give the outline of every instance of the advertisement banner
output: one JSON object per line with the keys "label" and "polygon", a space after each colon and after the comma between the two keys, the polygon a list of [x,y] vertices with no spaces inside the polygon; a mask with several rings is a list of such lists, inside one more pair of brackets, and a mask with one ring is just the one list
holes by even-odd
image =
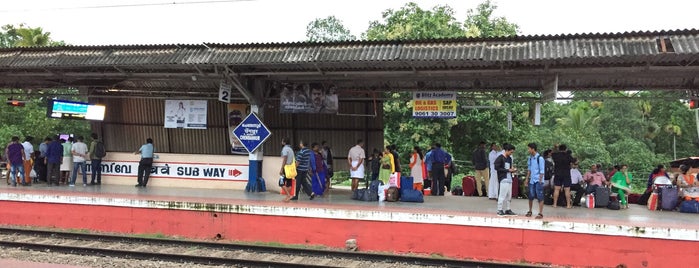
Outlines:
{"label": "advertisement banner", "polygon": [[456,108],[457,104],[456,99],[456,92],[452,91],[426,91],[422,92],[413,92],[413,118],[456,118]]}
{"label": "advertisement banner", "polygon": [[[221,164],[197,163],[167,162],[154,162],[151,171],[150,178],[165,178],[188,179],[211,180],[248,181],[248,177],[249,165]],[[104,161],[101,163],[102,175],[119,176],[123,176],[136,178],[138,169],[139,161],[121,161],[117,162],[109,161]],[[88,164],[86,173],[91,175],[91,165]]]}
{"label": "advertisement banner", "polygon": [[207,100],[165,100],[165,120],[164,127],[167,128],[201,129],[207,129]]}
{"label": "advertisement banner", "polygon": [[242,143],[233,135],[233,131],[243,120],[250,112],[250,106],[246,104],[228,104],[228,131],[229,139],[231,147],[230,150],[232,154],[243,154],[247,155],[248,153]]}
{"label": "advertisement banner", "polygon": [[287,83],[283,83],[278,85],[280,87],[280,113],[309,113],[332,114],[336,114],[338,111],[338,98],[335,87],[334,85],[326,86],[320,83],[305,83],[299,84]]}

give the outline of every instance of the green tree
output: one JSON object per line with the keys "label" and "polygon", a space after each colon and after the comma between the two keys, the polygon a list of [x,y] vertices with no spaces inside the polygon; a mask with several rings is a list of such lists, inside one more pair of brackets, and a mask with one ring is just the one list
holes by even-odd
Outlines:
{"label": "green tree", "polygon": [[567,128],[581,133],[591,129],[596,132],[599,117],[595,111],[591,109],[586,109],[583,107],[576,107],[574,108],[570,108],[568,112],[568,117],[560,118],[557,120],[562,126]]}
{"label": "green tree", "polygon": [[51,44],[50,32],[44,32],[41,27],[33,28],[23,27],[17,28],[17,34],[19,37],[15,44],[16,46],[21,47],[46,46]]}
{"label": "green tree", "polygon": [[307,26],[306,36],[308,39],[308,41],[315,42],[346,41],[349,40],[355,40],[356,38],[343,24],[341,20],[338,19],[334,16],[329,16],[325,18],[317,18],[311,22]]}
{"label": "green tree", "polygon": [[372,21],[367,31],[363,36],[369,40],[382,40],[415,39],[452,38],[465,36],[466,32],[460,23],[455,19],[453,9],[447,5],[434,7],[430,10],[426,10],[419,7],[416,3],[411,2],[397,10],[389,9],[383,12],[382,17],[382,21]]}
{"label": "green tree", "polygon": [[33,28],[23,24],[19,24],[18,27],[9,24],[1,27],[0,36],[0,48],[15,47],[49,46],[65,45],[65,42],[53,40],[50,36],[50,32],[46,32],[40,27]]}
{"label": "green tree", "polygon": [[3,48],[14,47],[19,37],[17,33],[17,30],[14,25],[12,25],[8,24],[1,27],[0,28],[1,29],[0,34],[0,48]]}
{"label": "green tree", "polygon": [[[399,151],[404,153],[402,157],[403,161],[407,161],[407,156],[414,144],[425,148],[434,142],[440,142],[445,149],[453,153],[455,159],[470,161],[470,152],[480,140],[513,143],[530,131],[531,126],[527,116],[530,105],[512,101],[489,101],[457,100],[458,106],[471,105],[502,106],[504,109],[480,110],[465,110],[458,108],[457,118],[448,120],[440,119],[412,119],[411,93],[392,93],[389,100],[384,102],[384,132],[387,143],[400,145]],[[389,9],[384,12],[381,21],[373,21],[363,37],[370,40],[395,40],[470,37],[491,37],[496,31],[481,31],[472,27],[467,28],[454,17],[454,10],[448,6],[436,6],[431,9],[423,9],[414,3],[409,3],[397,10]],[[472,12],[468,16],[482,16],[489,25],[496,25],[499,31],[507,31],[509,35],[515,35],[517,27],[515,24],[490,21],[491,15]],[[513,115],[513,131],[507,131],[507,112]],[[488,11],[492,12],[496,8],[492,6]]]}
{"label": "green tree", "polygon": [[517,35],[520,27],[516,24],[509,22],[505,17],[493,17],[493,12],[497,9],[497,5],[493,4],[490,0],[488,0],[476,6],[478,7],[474,10],[470,8],[467,13],[467,18],[464,24],[466,28],[472,32],[476,31],[476,36],[487,37],[496,37]]}

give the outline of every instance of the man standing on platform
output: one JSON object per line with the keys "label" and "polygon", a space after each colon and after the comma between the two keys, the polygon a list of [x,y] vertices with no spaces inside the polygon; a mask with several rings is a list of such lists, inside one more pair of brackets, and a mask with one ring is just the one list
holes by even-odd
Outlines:
{"label": "man standing on platform", "polygon": [[49,137],[46,137],[43,142],[39,146],[39,153],[35,162],[35,169],[37,173],[37,182],[41,181],[46,182],[48,181],[47,172],[47,164],[46,159],[49,143],[53,140]]}
{"label": "man standing on platform", "polygon": [[[6,149],[5,153],[10,164],[11,168],[9,172],[11,173],[11,178],[10,176],[12,186],[15,187],[19,183],[24,186],[28,185],[24,181],[25,176],[24,165],[25,155],[23,147],[19,142],[19,137],[15,136],[11,138],[11,142]],[[20,176],[18,180],[18,176],[18,171]]]}
{"label": "man standing on platform", "polygon": [[70,182],[69,186],[75,186],[78,170],[79,169],[82,174],[83,184],[84,187],[87,186],[86,161],[88,150],[87,145],[83,142],[84,140],[83,136],[78,136],[75,143],[71,146],[71,153],[73,157],[73,168]]}
{"label": "man standing on platform", "polygon": [[481,141],[478,147],[473,152],[472,157],[472,161],[476,171],[476,183],[477,191],[479,196],[485,196],[482,189],[483,187],[483,182],[485,185],[489,185],[489,177],[488,160],[486,157],[485,146],[485,142]]}
{"label": "man standing on platform", "polygon": [[497,206],[497,216],[514,216],[516,215],[510,208],[512,193],[513,173],[517,171],[513,164],[511,155],[514,153],[515,148],[512,144],[505,143],[503,146],[504,153],[495,160],[494,166],[498,174],[499,188],[499,194]]}
{"label": "man standing on platform", "polygon": [[497,172],[494,167],[494,163],[497,158],[500,154],[499,149],[496,143],[491,143],[490,147],[491,151],[490,151],[488,156],[490,168],[490,174],[489,178],[491,178],[488,184],[487,195],[490,200],[497,200],[498,196],[498,191],[499,185]]}
{"label": "man standing on platform", "polygon": [[297,174],[296,179],[296,183],[295,196],[289,200],[298,200],[299,193],[302,190],[309,196],[312,201],[315,197],[315,193],[313,193],[311,184],[308,179],[308,171],[310,167],[310,157],[312,157],[312,151],[306,147],[304,141],[299,142],[300,149],[296,156]]}
{"label": "man standing on platform", "polygon": [[528,217],[532,217],[533,200],[537,199],[539,207],[539,212],[535,219],[539,219],[543,218],[544,196],[544,187],[545,165],[546,160],[537,151],[537,146],[534,142],[527,145],[530,156],[527,163],[528,167],[527,177],[525,181],[525,185],[528,185],[529,193],[528,191],[529,206],[529,210],[526,215]]}
{"label": "man standing on platform", "polygon": [[433,180],[434,189],[430,190],[432,195],[443,196],[445,189],[445,183],[446,179],[444,166],[450,164],[452,160],[450,155],[443,150],[440,143],[435,143],[435,147],[432,151],[432,172],[434,177]]}
{"label": "man standing on platform", "polygon": [[354,147],[349,150],[348,157],[348,163],[350,167],[350,175],[352,182],[351,189],[354,193],[358,188],[359,180],[364,178],[365,174],[364,169],[364,159],[366,158],[365,153],[363,146],[364,145],[363,140],[359,139]]}
{"label": "man standing on platform", "polygon": [[323,141],[321,142],[322,150],[321,154],[322,152],[323,159],[328,169],[327,172],[327,177],[326,181],[325,190],[330,189],[331,185],[331,179],[332,179],[334,175],[334,171],[333,164],[334,164],[333,155],[330,145],[327,144],[327,141]]}
{"label": "man standing on platform", "polygon": [[34,138],[30,136],[26,136],[24,141],[22,144],[25,156],[25,159],[23,163],[25,174],[24,182],[29,185],[31,185],[32,181],[30,174],[31,174],[32,166],[32,155],[34,152],[34,148],[32,144],[31,143],[33,139]]}
{"label": "man standing on platform", "polygon": [[105,153],[104,146],[103,142],[101,141],[96,133],[92,133],[91,136],[92,140],[91,144],[89,148],[89,156],[91,163],[91,181],[90,185],[101,185],[101,163]]}
{"label": "man standing on platform", "polygon": [[136,187],[145,188],[147,185],[153,164],[154,150],[153,142],[152,138],[147,138],[146,143],[142,145],[138,151],[134,152],[134,154],[140,154],[141,156],[139,163],[137,174],[137,180],[138,184],[134,186]]}
{"label": "man standing on platform", "polygon": [[60,176],[60,166],[62,162],[63,154],[63,147],[60,142],[60,138],[57,134],[53,139],[48,145],[45,161],[47,168],[46,176],[47,180],[47,184],[49,187],[52,183],[56,186],[58,186],[58,180]]}

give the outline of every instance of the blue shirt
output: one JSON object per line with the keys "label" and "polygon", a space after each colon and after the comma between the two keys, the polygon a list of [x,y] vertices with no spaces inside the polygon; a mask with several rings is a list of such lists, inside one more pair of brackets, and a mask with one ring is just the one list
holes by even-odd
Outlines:
{"label": "blue shirt", "polygon": [[147,144],[142,145],[140,149],[139,150],[141,154],[141,158],[153,158],[154,154],[154,148],[153,144],[149,143],[145,143]]}
{"label": "blue shirt", "polygon": [[544,175],[545,173],[545,164],[546,160],[542,158],[538,152],[534,156],[530,156],[528,159],[528,169],[530,173],[530,184],[534,184],[539,182],[540,175]]}
{"label": "blue shirt", "polygon": [[39,145],[40,157],[46,157],[48,149],[48,144],[43,142]]}
{"label": "blue shirt", "polygon": [[435,148],[432,152],[432,162],[435,163],[447,164],[451,162],[451,156],[443,150],[440,148]]}
{"label": "blue shirt", "polygon": [[52,141],[52,142],[48,144],[47,151],[46,155],[47,163],[58,164],[60,164],[62,159],[63,153],[63,148],[62,144],[58,141]]}
{"label": "blue shirt", "polygon": [[425,160],[427,171],[431,171],[432,169],[432,150],[431,150],[427,152],[425,156]]}

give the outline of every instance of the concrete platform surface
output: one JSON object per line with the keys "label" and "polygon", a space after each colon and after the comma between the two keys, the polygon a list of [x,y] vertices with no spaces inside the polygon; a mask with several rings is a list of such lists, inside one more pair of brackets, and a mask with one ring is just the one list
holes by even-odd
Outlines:
{"label": "concrete platform surface", "polygon": [[[79,185],[74,187],[60,186],[47,187],[46,184],[37,184],[30,187],[22,187],[0,186],[0,192],[10,194],[24,194],[54,196],[120,198],[134,200],[168,201],[225,204],[247,204],[311,208],[340,209],[371,211],[390,211],[416,213],[451,215],[467,215],[483,217],[496,217],[496,201],[481,197],[468,197],[447,195],[443,196],[425,196],[425,203],[387,202],[363,202],[350,199],[351,191],[343,189],[331,189],[327,195],[310,200],[305,195],[300,196],[300,200],[287,203],[282,202],[283,196],[276,192],[252,193],[234,190],[196,189],[156,187],[142,188],[118,185],[83,186]],[[544,221],[555,221],[600,224],[619,224],[643,227],[692,229],[699,231],[699,215],[665,211],[650,211],[644,206],[631,204],[629,209],[616,211],[603,208],[589,209],[581,207],[575,207],[571,209],[544,206]],[[515,198],[512,202],[512,210],[519,215],[513,218],[523,218],[528,209],[528,200]],[[534,214],[536,215],[537,209],[535,203]]]}

